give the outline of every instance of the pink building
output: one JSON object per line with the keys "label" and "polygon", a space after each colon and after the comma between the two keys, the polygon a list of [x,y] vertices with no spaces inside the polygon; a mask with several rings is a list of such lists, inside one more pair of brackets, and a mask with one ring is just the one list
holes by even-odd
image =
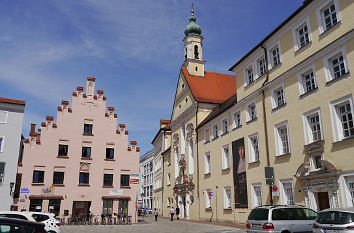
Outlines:
{"label": "pink building", "polygon": [[130,147],[128,140],[128,132],[123,124],[117,125],[117,115],[114,111],[114,107],[106,107],[106,98],[99,89],[95,95],[95,78],[87,77],[86,92],[83,87],[77,87],[76,91],[72,93],[72,104],[69,108],[69,101],[62,101],[57,110],[57,118],[55,123],[53,116],[47,116],[46,121],[42,123],[40,128],[35,133],[35,124],[32,124],[29,139],[25,139],[23,161],[19,165],[18,173],[22,176],[20,195],[19,199],[15,200],[19,210],[53,212],[61,216],[85,216],[90,212],[94,215],[111,215],[115,213],[125,215],[132,216],[132,222],[136,221],[136,202],[138,187],[137,181],[139,172],[139,148],[136,141],[130,141]]}

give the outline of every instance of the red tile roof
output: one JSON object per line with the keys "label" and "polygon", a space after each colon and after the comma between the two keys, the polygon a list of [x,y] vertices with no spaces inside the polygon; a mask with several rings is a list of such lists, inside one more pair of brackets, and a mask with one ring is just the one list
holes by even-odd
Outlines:
{"label": "red tile roof", "polygon": [[225,101],[236,93],[236,77],[232,75],[223,74],[205,71],[204,77],[197,76],[193,76],[189,74],[187,68],[182,68],[182,71],[186,79],[191,90],[193,95],[198,102],[217,103],[221,103]]}
{"label": "red tile roof", "polygon": [[25,101],[12,99],[6,98],[4,98],[0,97],[0,102],[10,103],[15,104],[25,105]]}

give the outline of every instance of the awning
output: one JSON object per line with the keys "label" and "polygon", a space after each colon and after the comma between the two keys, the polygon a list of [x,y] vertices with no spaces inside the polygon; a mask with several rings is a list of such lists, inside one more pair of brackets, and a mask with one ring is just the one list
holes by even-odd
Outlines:
{"label": "awning", "polygon": [[62,200],[64,199],[62,195],[31,195],[30,194],[29,199],[42,199],[47,200],[58,199]]}
{"label": "awning", "polygon": [[102,199],[105,200],[129,200],[130,202],[131,198],[130,196],[113,195],[110,195],[106,196],[102,196]]}

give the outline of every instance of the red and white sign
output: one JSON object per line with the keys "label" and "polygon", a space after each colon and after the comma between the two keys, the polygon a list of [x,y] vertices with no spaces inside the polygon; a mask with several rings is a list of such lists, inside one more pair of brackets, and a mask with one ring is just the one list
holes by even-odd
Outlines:
{"label": "red and white sign", "polygon": [[131,174],[130,177],[130,184],[139,184],[139,174]]}

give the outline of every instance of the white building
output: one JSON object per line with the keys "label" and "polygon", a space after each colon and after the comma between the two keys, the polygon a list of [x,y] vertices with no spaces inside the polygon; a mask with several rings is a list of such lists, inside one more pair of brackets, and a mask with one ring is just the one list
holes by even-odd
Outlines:
{"label": "white building", "polygon": [[143,208],[152,209],[153,209],[153,177],[154,175],[153,170],[154,150],[151,150],[146,153],[140,158],[139,167],[140,182],[139,187],[139,195],[138,199],[142,205]]}
{"label": "white building", "polygon": [[13,201],[14,190],[15,188],[17,168],[19,152],[20,148],[21,136],[23,122],[23,118],[25,105],[25,101],[3,98],[0,97],[0,195],[1,199],[0,204],[0,210],[10,210],[11,205]]}

